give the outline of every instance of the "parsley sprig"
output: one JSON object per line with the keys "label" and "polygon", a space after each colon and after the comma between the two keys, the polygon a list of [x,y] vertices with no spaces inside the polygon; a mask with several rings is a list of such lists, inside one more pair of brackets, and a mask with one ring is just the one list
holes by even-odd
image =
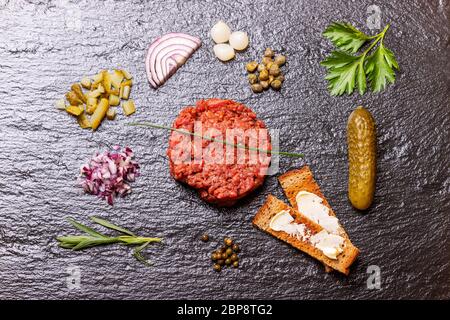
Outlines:
{"label": "parsley sprig", "polygon": [[[395,69],[400,69],[392,51],[387,48],[384,44],[384,38],[386,33],[390,26],[389,24],[378,34],[370,37],[350,24],[342,22],[334,22],[325,29],[323,35],[333,43],[338,49],[332,52],[325,60],[321,62],[321,65],[327,68],[328,72],[326,79],[329,83],[328,88],[333,96],[338,96],[345,93],[350,94],[354,91],[355,85],[361,95],[365,93],[367,88],[367,80],[370,80],[370,86],[373,92],[379,92],[385,89],[387,84],[395,82]],[[358,55],[353,55],[360,50],[368,41],[372,41],[368,48]]]}

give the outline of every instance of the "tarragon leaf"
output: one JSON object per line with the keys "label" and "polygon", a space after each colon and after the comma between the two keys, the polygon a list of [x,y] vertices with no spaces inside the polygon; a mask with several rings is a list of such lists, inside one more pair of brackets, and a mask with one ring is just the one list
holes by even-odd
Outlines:
{"label": "tarragon leaf", "polygon": [[135,236],[137,236],[132,232],[131,231],[116,225],[115,225],[108,221],[97,217],[91,217],[91,219],[92,221],[105,227],[113,230],[118,231],[122,233],[127,234],[134,237]]}
{"label": "tarragon leaf", "polygon": [[348,23],[342,22],[334,22],[328,26],[323,33],[323,36],[330,40],[335,46],[344,51],[352,53],[356,53],[371,37],[367,35]]}
{"label": "tarragon leaf", "polygon": [[366,60],[365,71],[367,76],[371,83],[371,87],[373,92],[379,92],[385,89],[387,83],[395,83],[395,73],[394,69],[400,69],[393,53],[381,43],[375,50]]}
{"label": "tarragon leaf", "polygon": [[106,237],[106,236],[96,231],[91,228],[84,225],[71,218],[66,219],[75,227],[81,231],[82,231],[92,236],[102,238]]}

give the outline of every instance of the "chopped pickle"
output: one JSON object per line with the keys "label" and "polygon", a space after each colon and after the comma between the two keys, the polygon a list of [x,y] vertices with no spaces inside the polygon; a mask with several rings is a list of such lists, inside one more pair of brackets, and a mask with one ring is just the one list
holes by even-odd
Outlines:
{"label": "chopped pickle", "polygon": [[96,104],[98,103],[97,98],[89,96],[87,99],[87,104],[86,102],[87,106],[97,105]]}
{"label": "chopped pickle", "polygon": [[107,71],[103,71],[103,78],[102,85],[105,90],[105,92],[110,93],[111,89],[111,76],[109,72]]}
{"label": "chopped pickle", "polygon": [[79,107],[81,106],[77,106],[69,105],[71,106],[67,106],[65,110],[66,110],[66,112],[70,114],[75,116],[79,116],[83,111],[83,109]]}
{"label": "chopped pickle", "polygon": [[93,81],[92,85],[97,85],[103,81],[103,71],[93,77]]}
{"label": "chopped pickle", "polygon": [[85,129],[86,128],[90,128],[91,126],[91,125],[90,121],[85,112],[82,112],[77,118],[78,124],[79,124],[81,128]]}
{"label": "chopped pickle", "polygon": [[120,97],[125,100],[128,100],[130,93],[130,87],[128,86],[124,86],[126,87],[121,88],[121,92]]}
{"label": "chopped pickle", "polygon": [[86,113],[92,115],[95,111],[97,107],[97,104],[92,104],[94,105],[88,105],[86,108]]}
{"label": "chopped pickle", "polygon": [[113,120],[115,118],[116,114],[116,110],[112,108],[109,108],[106,114],[106,116],[109,120]]}
{"label": "chopped pickle", "polygon": [[129,72],[125,70],[121,70],[122,74],[124,75],[125,79],[129,80],[132,79],[132,76]]}
{"label": "chopped pickle", "polygon": [[112,89],[110,92],[111,95],[114,95],[119,96],[120,94],[120,90],[118,89]]}
{"label": "chopped pickle", "polygon": [[118,106],[120,104],[120,100],[119,96],[111,94],[109,97],[109,102],[110,106]]}
{"label": "chopped pickle", "polygon": [[122,72],[118,70],[114,70],[114,71],[111,75],[111,81],[113,86],[118,89],[120,88],[120,85],[122,81],[124,78],[124,76]]}
{"label": "chopped pickle", "polygon": [[126,116],[128,116],[132,114],[136,111],[134,101],[130,99],[130,100],[123,102],[122,107],[124,112]]}
{"label": "chopped pickle", "polygon": [[123,81],[121,84],[121,87],[130,86],[131,88],[132,84],[132,80],[125,80],[127,81]]}
{"label": "chopped pickle", "polygon": [[83,104],[83,101],[79,98],[75,92],[71,91],[70,91],[66,94],[66,98],[70,104],[71,105],[77,106],[78,105]]}
{"label": "chopped pickle", "polygon": [[81,80],[81,84],[84,88],[89,89],[91,88],[91,79],[89,77],[85,77]]}
{"label": "chopped pickle", "polygon": [[102,98],[95,110],[91,118],[91,125],[93,130],[97,129],[104,118],[107,112],[109,107],[109,103],[107,99],[103,98]]}
{"label": "chopped pickle", "polygon": [[61,100],[57,100],[55,104],[56,108],[61,110],[65,110],[66,109],[65,100],[63,99],[59,99]]}
{"label": "chopped pickle", "polygon": [[72,90],[83,103],[86,103],[86,98],[84,94],[83,93],[82,88],[80,84],[76,83],[77,84],[73,84],[71,87]]}

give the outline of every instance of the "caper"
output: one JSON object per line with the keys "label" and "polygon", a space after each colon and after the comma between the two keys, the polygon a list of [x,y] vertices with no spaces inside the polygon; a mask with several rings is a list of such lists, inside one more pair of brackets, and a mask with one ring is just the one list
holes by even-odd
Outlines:
{"label": "caper", "polygon": [[234,263],[234,261],[238,261],[239,259],[237,255],[238,254],[233,253],[235,254],[232,254],[230,258],[232,262],[233,261]]}
{"label": "caper", "polygon": [[253,74],[249,74],[248,77],[248,79],[250,84],[253,84],[257,82],[257,75],[252,73]]}
{"label": "caper", "polygon": [[221,266],[225,265],[224,264],[224,260],[222,259],[218,260],[217,259],[217,264]]}
{"label": "caper", "polygon": [[221,265],[217,264],[213,264],[215,265],[213,267],[214,271],[220,272],[221,270]]}
{"label": "caper", "polygon": [[271,63],[273,63],[273,60],[269,57],[263,57],[262,62],[266,67],[267,68],[268,68],[268,64]]}
{"label": "caper", "polygon": [[233,253],[233,252],[232,248],[228,248],[226,251],[227,258],[228,257],[230,257]]}
{"label": "caper", "polygon": [[235,253],[236,251],[236,253],[240,251],[240,248],[238,244],[234,244],[232,248]]}
{"label": "caper", "polygon": [[[233,240],[231,238],[227,237],[225,238],[224,239],[224,244],[228,247],[232,246],[233,244]],[[227,251],[227,248],[226,249]]]}
{"label": "caper", "polygon": [[256,61],[252,61],[246,64],[246,70],[250,73],[254,72],[258,66],[258,63]]}
{"label": "caper", "polygon": [[207,234],[203,234],[201,237],[201,241],[205,242],[209,241],[209,235]]}
{"label": "caper", "polygon": [[284,75],[280,74],[280,75],[275,78],[275,79],[281,81],[279,82],[284,82],[285,78]]}
{"label": "caper", "polygon": [[238,268],[239,264],[239,262],[238,261],[234,261],[233,263],[233,267],[236,268]]}
{"label": "caper", "polygon": [[282,84],[280,80],[276,80],[276,79],[271,82],[271,87],[275,90],[280,90],[281,86],[281,84]]}
{"label": "caper", "polygon": [[259,83],[255,83],[257,84],[253,84],[251,85],[251,89],[252,89],[254,93],[259,93],[263,91],[263,88],[261,84]]}
{"label": "caper", "polygon": [[259,80],[262,81],[268,80],[269,76],[269,72],[266,70],[264,70],[260,72],[259,76]]}
{"label": "caper", "polygon": [[269,70],[269,74],[275,76],[276,78],[276,76],[280,75],[280,69],[278,65],[276,64],[272,64]]}
{"label": "caper", "polygon": [[266,66],[263,64],[259,64],[257,68],[257,71],[260,72],[264,70],[266,70]]}
{"label": "caper", "polygon": [[270,85],[268,81],[261,81],[260,83],[265,91],[266,90],[270,87]]}
{"label": "caper", "polygon": [[264,56],[267,57],[273,57],[274,55],[274,51],[270,48],[266,48],[264,52]]}
{"label": "caper", "polygon": [[280,66],[284,65],[286,61],[286,57],[283,55],[278,55],[277,57],[276,55],[274,62],[279,66]]}

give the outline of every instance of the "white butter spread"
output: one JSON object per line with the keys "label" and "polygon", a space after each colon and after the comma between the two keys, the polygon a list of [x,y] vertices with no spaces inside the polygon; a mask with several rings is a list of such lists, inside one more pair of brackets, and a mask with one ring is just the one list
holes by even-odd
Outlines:
{"label": "white butter spread", "polygon": [[344,243],[344,238],[338,235],[331,233],[324,229],[315,235],[311,235],[311,232],[305,224],[295,223],[293,218],[288,210],[282,210],[271,219],[269,226],[273,231],[283,231],[292,236],[304,241],[308,241],[315,247],[323,252],[323,254],[331,259],[336,259],[339,254],[343,252],[342,247]]}
{"label": "white butter spread", "polygon": [[339,254],[343,252],[342,247],[344,243],[344,238],[335,234],[331,234],[325,230],[323,230],[318,233],[314,235],[310,238],[311,243],[317,248],[323,252],[323,254],[332,259],[336,259]]}
{"label": "white butter spread", "polygon": [[294,219],[289,212],[289,210],[282,210],[273,217],[270,222],[269,226],[272,230],[277,231],[283,231],[304,241],[308,235],[309,237],[309,232],[304,224],[299,224],[294,222]]}
{"label": "white butter spread", "polygon": [[315,194],[305,191],[300,191],[296,197],[297,206],[299,211],[311,220],[322,226],[326,230],[331,233],[335,234],[339,234],[340,227],[337,218],[329,215],[329,208],[323,204],[323,199]]}

